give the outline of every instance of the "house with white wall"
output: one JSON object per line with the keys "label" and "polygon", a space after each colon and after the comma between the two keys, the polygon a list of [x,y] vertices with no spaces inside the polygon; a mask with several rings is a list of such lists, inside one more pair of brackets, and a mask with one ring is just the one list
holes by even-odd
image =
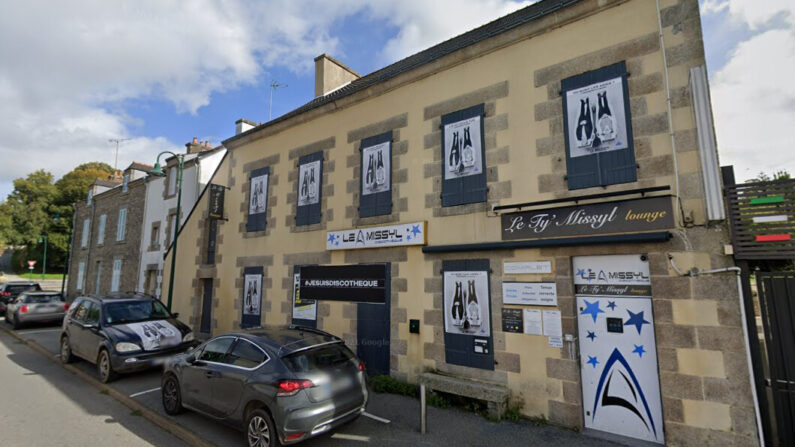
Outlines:
{"label": "house with white wall", "polygon": [[[158,297],[162,295],[161,283],[164,254],[173,241],[175,232],[178,227],[176,223],[177,189],[177,158],[172,156],[164,164],[165,177],[151,175],[147,178],[145,206],[140,251],[140,264],[137,290]],[[179,226],[181,226],[203,191],[208,185],[226,152],[223,146],[211,148],[208,142],[199,142],[195,137],[192,142],[186,144],[187,152],[185,156],[182,185],[182,194]]]}

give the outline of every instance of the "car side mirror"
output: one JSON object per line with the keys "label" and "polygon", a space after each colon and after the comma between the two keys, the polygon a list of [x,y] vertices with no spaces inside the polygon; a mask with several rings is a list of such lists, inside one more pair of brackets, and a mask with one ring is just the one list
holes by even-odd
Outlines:
{"label": "car side mirror", "polygon": [[172,317],[176,319],[177,318],[179,317],[179,313],[177,312],[173,313],[172,312]]}
{"label": "car side mirror", "polygon": [[188,364],[195,364],[197,360],[196,353],[197,352],[194,352],[190,354],[185,359]]}

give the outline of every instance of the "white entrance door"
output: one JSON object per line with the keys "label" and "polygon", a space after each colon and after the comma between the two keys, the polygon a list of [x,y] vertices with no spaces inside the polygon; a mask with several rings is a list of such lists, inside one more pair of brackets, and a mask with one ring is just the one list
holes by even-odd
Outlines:
{"label": "white entrance door", "polygon": [[587,428],[658,443],[664,443],[663,424],[649,275],[648,264],[641,255],[621,256],[574,257],[577,305],[584,420]]}

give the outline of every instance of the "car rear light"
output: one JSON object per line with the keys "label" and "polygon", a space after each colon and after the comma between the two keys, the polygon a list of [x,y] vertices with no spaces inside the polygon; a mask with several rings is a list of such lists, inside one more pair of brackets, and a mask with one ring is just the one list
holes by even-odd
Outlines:
{"label": "car rear light", "polygon": [[28,306],[26,305],[22,305],[20,309],[20,313],[27,313],[28,311]]}
{"label": "car rear light", "polygon": [[69,303],[65,303],[64,306],[64,311],[68,311],[69,307],[70,307]]}
{"label": "car rear light", "polygon": [[0,296],[9,296],[12,294],[9,292],[0,292]]}
{"label": "car rear light", "polygon": [[363,361],[360,361],[358,367],[359,371],[364,371],[365,369],[365,365]]}
{"label": "car rear light", "polygon": [[277,390],[277,396],[291,396],[296,394],[299,390],[313,387],[315,385],[309,380],[282,380],[277,383],[278,392]]}
{"label": "car rear light", "polygon": [[295,434],[291,434],[285,437],[285,441],[291,441],[299,439],[303,437],[304,435],[304,433],[293,433]]}

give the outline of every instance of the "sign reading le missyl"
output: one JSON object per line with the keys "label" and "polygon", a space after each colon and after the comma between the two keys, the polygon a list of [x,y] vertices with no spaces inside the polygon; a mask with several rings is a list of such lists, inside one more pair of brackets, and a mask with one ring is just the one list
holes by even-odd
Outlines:
{"label": "sign reading le missyl", "polygon": [[573,236],[586,236],[615,233],[670,229],[674,226],[672,200],[669,196],[590,204],[526,211],[501,215],[502,240],[532,239]]}
{"label": "sign reading le missyl", "polygon": [[335,231],[328,231],[327,236],[327,250],[336,250],[370,248],[375,248],[396,246],[423,245],[427,244],[426,233],[426,221],[412,223]]}

